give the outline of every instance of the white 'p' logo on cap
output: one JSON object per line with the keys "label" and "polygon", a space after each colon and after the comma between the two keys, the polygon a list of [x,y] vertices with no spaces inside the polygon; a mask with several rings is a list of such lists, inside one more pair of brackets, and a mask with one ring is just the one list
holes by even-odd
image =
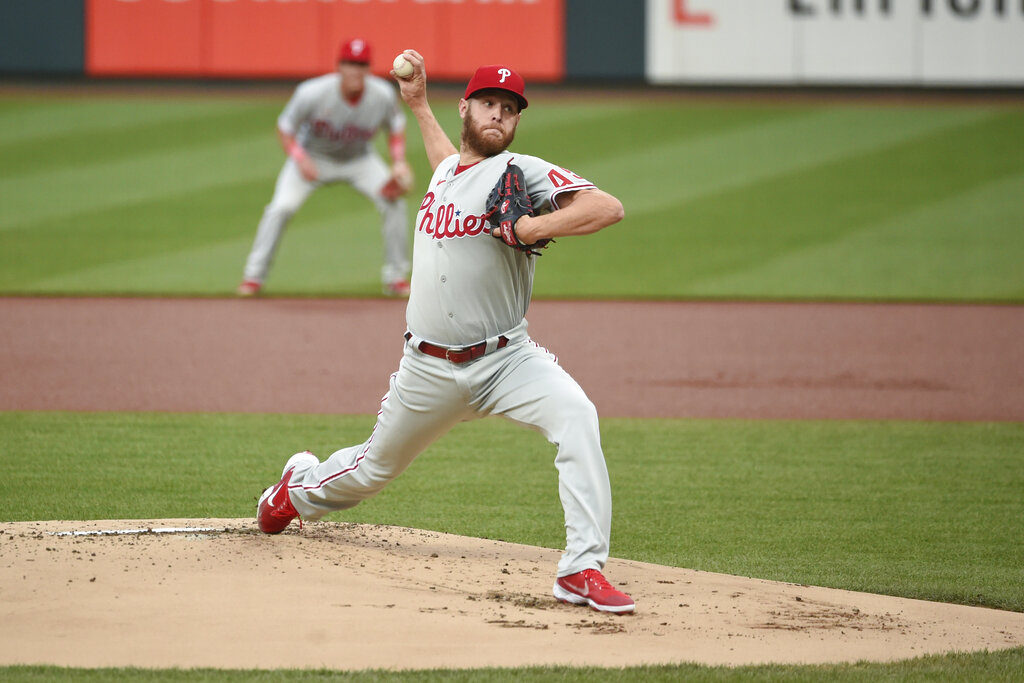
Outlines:
{"label": "white 'p' logo on cap", "polygon": [[500,68],[497,73],[502,77],[499,79],[499,83],[504,83],[506,79],[511,75],[511,70],[504,68]]}

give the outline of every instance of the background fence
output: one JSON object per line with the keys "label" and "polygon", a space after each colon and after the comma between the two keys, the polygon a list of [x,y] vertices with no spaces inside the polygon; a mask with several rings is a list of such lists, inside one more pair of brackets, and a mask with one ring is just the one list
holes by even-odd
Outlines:
{"label": "background fence", "polygon": [[374,70],[381,74],[390,67],[390,55],[411,46],[428,56],[432,79],[463,81],[479,63],[510,62],[532,81],[558,82],[600,79],[662,84],[875,85],[1021,88],[1024,84],[1024,3],[1017,0],[535,0],[31,0],[0,0],[0,74],[256,79],[306,77],[332,69],[337,43],[346,36],[362,35],[378,49]]}

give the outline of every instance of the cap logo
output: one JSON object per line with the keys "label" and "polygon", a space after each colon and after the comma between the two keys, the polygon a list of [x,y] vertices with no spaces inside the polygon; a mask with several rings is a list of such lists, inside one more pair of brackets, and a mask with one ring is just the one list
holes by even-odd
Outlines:
{"label": "cap logo", "polygon": [[499,79],[499,83],[504,83],[507,78],[511,75],[511,71],[506,68],[498,68],[498,74],[502,77]]}
{"label": "cap logo", "polygon": [[362,40],[356,40],[352,41],[351,48],[353,55],[358,55],[362,53],[364,49],[364,44]]}

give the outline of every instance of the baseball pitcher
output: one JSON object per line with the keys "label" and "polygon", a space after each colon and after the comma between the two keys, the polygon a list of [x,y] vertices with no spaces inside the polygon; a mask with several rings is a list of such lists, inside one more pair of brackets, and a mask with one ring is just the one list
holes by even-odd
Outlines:
{"label": "baseball pitcher", "polygon": [[403,52],[414,67],[412,75],[399,79],[402,96],[418,120],[433,174],[419,208],[414,229],[413,270],[403,357],[383,399],[375,427],[366,442],[338,450],[323,462],[307,451],[288,459],[279,482],[262,493],[257,512],[259,527],[266,533],[279,533],[295,518],[316,520],[330,512],[351,507],[377,493],[404,470],[418,454],[460,422],[496,414],[542,433],[557,449],[555,460],[567,542],[557,570],[552,592],[557,599],[612,613],[633,612],[634,600],[611,585],[601,573],[609,556],[612,499],[595,406],[552,354],[529,338],[526,319],[536,264],[551,239],[593,233],[623,219],[622,203],[579,175],[541,158],[508,151],[527,101],[522,77],[506,65],[482,66],[476,71],[459,103],[462,132],[458,150],[445,135],[427,102],[424,60],[415,50]]}
{"label": "baseball pitcher", "polygon": [[[278,138],[288,157],[278,177],[273,196],[263,213],[238,292],[243,297],[260,293],[269,272],[278,244],[287,225],[315,189],[325,185],[342,182],[349,184],[372,202],[380,214],[384,253],[381,275],[384,293],[396,296],[408,296],[408,231],[405,200],[401,199],[412,183],[412,174],[405,157],[405,119],[393,86],[385,80],[370,74],[371,45],[357,38],[343,42],[339,54],[337,71],[305,81],[299,85],[277,121]],[[379,130],[387,130],[392,166],[388,167],[372,145],[372,139]]]}

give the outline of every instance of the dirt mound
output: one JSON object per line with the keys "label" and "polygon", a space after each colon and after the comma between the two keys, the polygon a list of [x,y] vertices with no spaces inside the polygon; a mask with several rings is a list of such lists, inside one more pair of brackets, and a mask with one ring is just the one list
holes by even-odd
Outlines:
{"label": "dirt mound", "polygon": [[638,601],[635,615],[613,616],[555,602],[549,592],[560,551],[395,527],[320,522],[270,537],[257,532],[253,519],[174,520],[0,523],[0,665],[37,663],[84,666],[365,669],[508,667],[549,664],[621,666],[689,661],[714,664],[886,661],[949,651],[992,650],[1024,645],[1024,614],[735,577],[612,558],[605,573]]}

